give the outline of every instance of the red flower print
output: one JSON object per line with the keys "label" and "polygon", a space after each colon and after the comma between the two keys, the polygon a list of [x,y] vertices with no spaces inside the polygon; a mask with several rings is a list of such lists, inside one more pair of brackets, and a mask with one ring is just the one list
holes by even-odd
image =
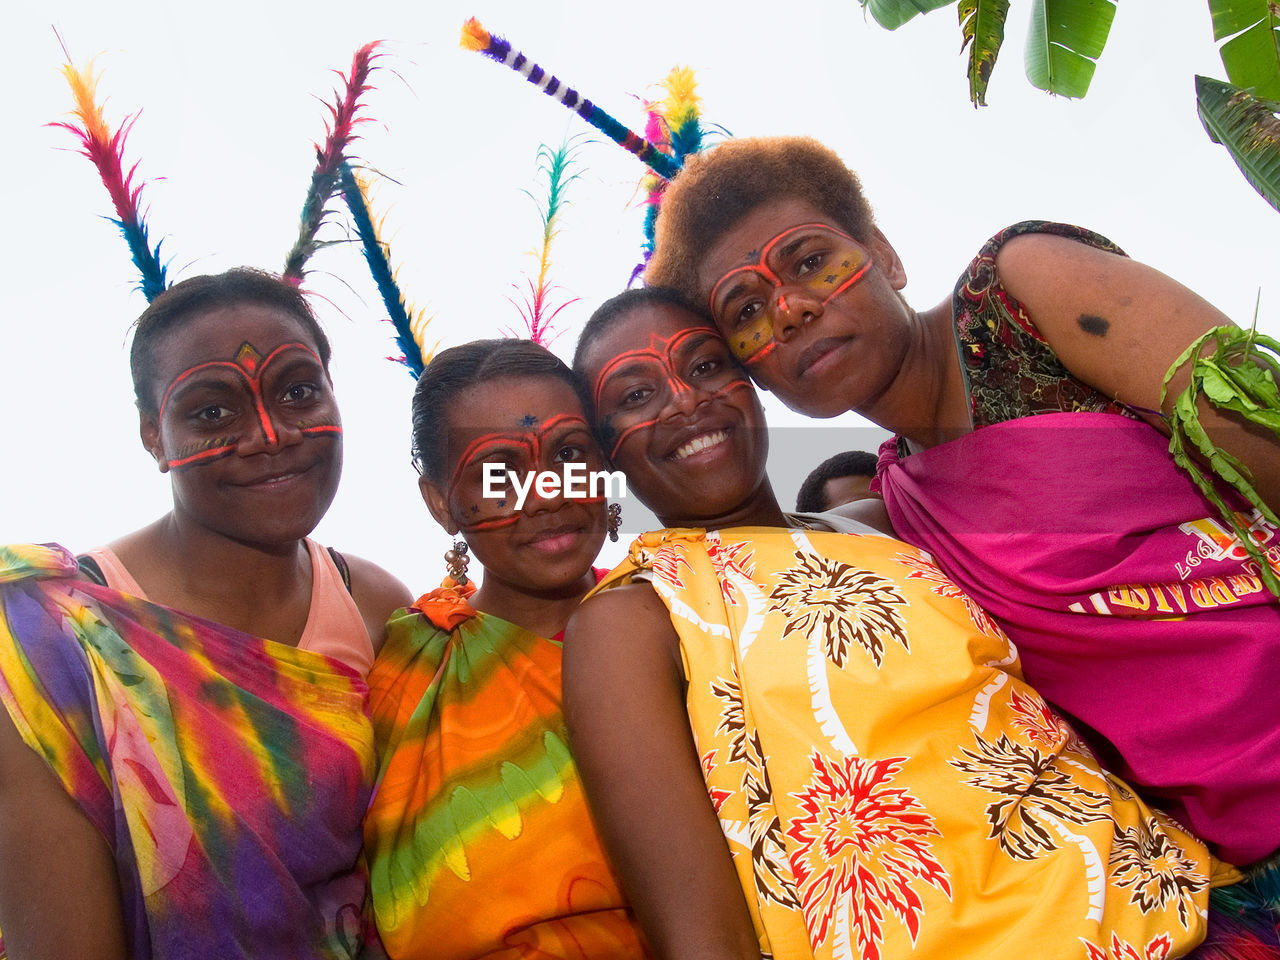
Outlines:
{"label": "red flower print", "polygon": [[1110,949],[1105,949],[1082,938],[1087,952],[1087,960],[1167,960],[1172,949],[1172,940],[1168,934],[1160,934],[1152,939],[1141,952],[1134,946],[1113,932],[1111,936]]}
{"label": "red flower print", "polygon": [[[886,910],[897,916],[915,943],[925,909],[915,883],[922,880],[951,898],[951,880],[935,856],[928,838],[941,836],[933,820],[916,798],[891,783],[907,758],[872,760],[850,757],[831,759],[812,753],[813,780],[801,793],[793,794],[804,814],[793,819],[785,834],[798,846],[789,854],[811,941],[815,946],[835,937],[835,956],[879,960]],[[856,952],[850,949],[849,934],[854,935]]]}
{"label": "red flower print", "polygon": [[1004,639],[1005,635],[1002,630],[978,603],[942,572],[940,568],[919,554],[898,553],[893,559],[911,569],[906,579],[919,579],[931,584],[932,593],[945,598],[959,599],[964,604],[972,622],[979,631],[993,637]]}

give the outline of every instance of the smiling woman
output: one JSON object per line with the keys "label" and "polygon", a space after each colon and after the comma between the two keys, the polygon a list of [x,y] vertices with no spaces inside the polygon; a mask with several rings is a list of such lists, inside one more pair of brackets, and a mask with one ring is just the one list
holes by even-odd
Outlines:
{"label": "smiling woman", "polygon": [[[587,423],[584,404],[569,368],[545,349],[525,340],[476,341],[438,354],[421,373],[413,400],[414,442],[422,496],[437,522],[460,540],[449,554],[450,577],[389,622],[387,642],[370,676],[371,704],[380,759],[377,788],[365,825],[377,927],[392,958],[558,957],[573,960],[644,958],[646,950],[594,832],[564,728],[559,687],[563,628],[574,608],[597,581],[592,566],[606,532],[606,511],[603,496],[574,497],[565,490],[569,476],[602,471],[604,460]],[[466,572],[470,553],[484,566],[483,584],[477,589]]]}
{"label": "smiling woman", "polygon": [[[372,731],[363,711],[364,681],[390,612],[408,600],[407,590],[378,566],[319,547],[307,537],[335,498],[342,462],[341,424],[328,373],[329,345],[298,289],[277,277],[243,269],[186,281],[159,295],[139,321],[131,356],[143,444],[172,483],[173,507],[161,520],[77,558],[59,547],[10,547],[0,558],[0,805],[0,861],[41,865],[40,870],[0,871],[0,926],[10,956],[353,958],[365,937],[361,915],[367,880],[359,859],[361,818],[373,780]],[[49,905],[75,902],[70,913]]]}

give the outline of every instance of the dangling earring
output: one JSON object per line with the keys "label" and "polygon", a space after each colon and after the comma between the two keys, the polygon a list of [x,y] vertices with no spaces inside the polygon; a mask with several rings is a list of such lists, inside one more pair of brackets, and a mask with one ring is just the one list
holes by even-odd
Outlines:
{"label": "dangling earring", "polygon": [[622,511],[621,504],[617,502],[613,502],[608,505],[607,518],[607,528],[609,539],[613,542],[619,541],[619,532],[621,525],[621,517]]}
{"label": "dangling earring", "polygon": [[469,563],[468,555],[469,549],[467,542],[460,537],[454,541],[452,548],[446,551],[444,555],[448,570],[448,576],[459,586],[466,586],[469,581],[466,573]]}

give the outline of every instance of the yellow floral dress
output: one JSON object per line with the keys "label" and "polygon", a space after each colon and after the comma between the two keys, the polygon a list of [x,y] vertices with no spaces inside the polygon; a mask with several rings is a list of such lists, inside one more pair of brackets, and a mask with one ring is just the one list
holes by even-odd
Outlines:
{"label": "yellow floral dress", "polygon": [[889,538],[769,528],[738,528],[719,531],[669,530],[643,535],[600,588],[647,577],[671,613],[688,679],[687,706],[708,789],[733,856],[764,953],[775,958],[1054,958],[1155,960],[1183,955],[1204,937],[1209,888],[1239,878],[1171,819],[1149,808],[1098,763],[1078,737],[1021,678],[1016,652],[1001,630],[919,551]]}

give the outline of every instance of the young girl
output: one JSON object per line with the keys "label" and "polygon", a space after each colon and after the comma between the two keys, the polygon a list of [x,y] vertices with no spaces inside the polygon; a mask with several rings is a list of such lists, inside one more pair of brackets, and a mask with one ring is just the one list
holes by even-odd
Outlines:
{"label": "young girl", "polygon": [[449,578],[390,621],[388,640],[370,676],[371,704],[380,755],[378,786],[365,826],[377,925],[391,957],[470,960],[478,957],[642,958],[648,953],[594,832],[565,733],[560,691],[562,632],[572,610],[597,581],[591,566],[605,535],[606,509],[603,497],[577,498],[529,486],[523,504],[507,478],[513,472],[522,484],[548,472],[563,477],[571,466],[589,473],[604,468],[570,370],[544,348],[520,339],[469,343],[437,354],[420,375],[413,401],[414,446],[423,497],[435,521],[460,539],[448,556]]}

